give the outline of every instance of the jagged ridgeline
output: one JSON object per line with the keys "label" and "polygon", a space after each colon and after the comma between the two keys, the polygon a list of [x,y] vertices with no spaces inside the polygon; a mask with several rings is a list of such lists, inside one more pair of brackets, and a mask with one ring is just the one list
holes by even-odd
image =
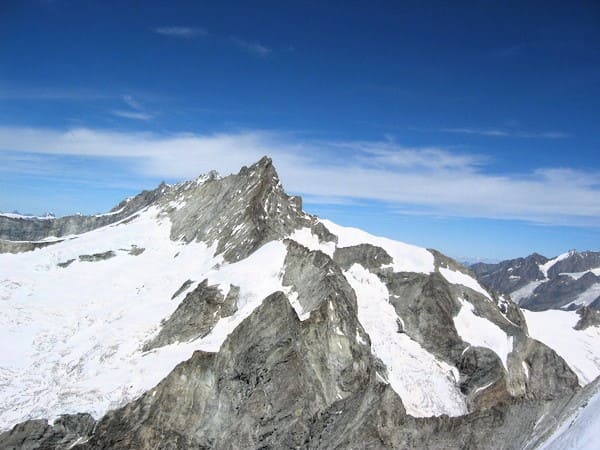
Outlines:
{"label": "jagged ridgeline", "polygon": [[269,157],[224,178],[213,173],[173,186],[164,184],[122,202],[107,214],[45,219],[0,216],[2,340],[10,346],[0,362],[0,448],[150,449],[331,448],[535,448],[554,431],[558,420],[596,394],[596,383],[586,384],[553,349],[530,337],[524,314],[510,298],[484,289],[469,270],[436,251],[412,246],[341,226],[303,212],[301,198],[286,194]]}

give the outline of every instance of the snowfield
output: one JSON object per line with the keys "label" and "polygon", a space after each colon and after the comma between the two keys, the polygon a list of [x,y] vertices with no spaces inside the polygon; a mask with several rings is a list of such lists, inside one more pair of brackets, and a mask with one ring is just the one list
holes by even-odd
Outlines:
{"label": "snowfield", "polygon": [[[215,248],[199,243],[184,244],[170,240],[170,221],[152,207],[127,225],[115,224],[70,238],[59,244],[21,254],[0,254],[0,412],[0,430],[32,417],[52,418],[65,413],[89,412],[96,417],[135,398],[158,383],[180,362],[190,357],[194,350],[216,351],[230,332],[259,305],[264,297],[282,288],[279,274],[285,255],[285,246],[280,242],[268,243],[248,258],[235,264],[222,264],[221,258],[213,256]],[[189,278],[196,282],[189,289],[206,278],[227,293],[230,283],[240,286],[238,310],[233,316],[222,319],[205,338],[192,342],[174,344],[145,353],[141,352],[142,344],[158,331],[160,322],[174,311],[183,297],[171,301],[171,296]],[[91,262],[78,261],[79,256],[112,251],[117,255],[109,259]],[[146,250],[136,256],[128,254],[133,245]],[[56,265],[74,259],[66,268]]]}

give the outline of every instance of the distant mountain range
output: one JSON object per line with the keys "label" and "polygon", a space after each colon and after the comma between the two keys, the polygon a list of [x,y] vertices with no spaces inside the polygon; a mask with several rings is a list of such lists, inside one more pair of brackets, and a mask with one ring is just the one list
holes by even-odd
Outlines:
{"label": "distant mountain range", "polygon": [[573,250],[554,258],[549,258],[535,253],[524,258],[511,259],[494,264],[482,263],[477,263],[470,266],[480,282],[488,288],[507,294],[522,307],[534,311],[541,311],[551,309],[576,309],[582,306],[588,306],[595,309],[600,309],[600,252],[587,251],[579,252]]}

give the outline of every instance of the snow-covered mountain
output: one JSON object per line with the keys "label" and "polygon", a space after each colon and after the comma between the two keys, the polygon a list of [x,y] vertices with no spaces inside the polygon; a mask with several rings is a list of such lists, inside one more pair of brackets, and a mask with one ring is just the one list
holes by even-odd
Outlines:
{"label": "snow-covered mountain", "polygon": [[481,283],[489,288],[507,294],[522,307],[534,311],[539,311],[551,309],[576,309],[581,306],[589,306],[596,309],[600,309],[600,252],[585,251],[579,252],[573,250],[550,259],[535,253],[527,257],[504,261],[496,264],[477,263],[471,266]]}
{"label": "snow-covered mountain", "polygon": [[[234,175],[221,177],[214,173],[172,186],[164,185],[126,200],[104,215],[43,219],[0,216],[0,431],[0,448],[96,448],[531,448],[543,444],[557,426],[547,420],[580,400],[582,388],[600,373],[585,350],[567,349],[552,341],[531,338],[540,325],[506,296],[484,289],[471,271],[438,252],[379,237],[305,214],[300,198],[286,195],[270,159],[266,158]],[[585,319],[590,348],[598,338],[593,311]]]}

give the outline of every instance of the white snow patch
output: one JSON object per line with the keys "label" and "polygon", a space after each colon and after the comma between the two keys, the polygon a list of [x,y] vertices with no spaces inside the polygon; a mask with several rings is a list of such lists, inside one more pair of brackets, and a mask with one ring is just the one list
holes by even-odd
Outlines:
{"label": "white snow patch", "polygon": [[94,217],[100,217],[111,216],[116,215],[122,212],[125,208],[126,207],[123,207],[115,211],[99,214],[94,215]]}
{"label": "white snow patch", "polygon": [[363,345],[367,345],[367,341],[364,340],[358,330],[356,330],[356,338],[357,342],[358,342]]}
{"label": "white snow patch", "polygon": [[512,336],[508,336],[502,329],[492,322],[482,317],[478,316],[474,313],[474,306],[469,302],[459,298],[462,305],[461,309],[458,314],[454,319],[455,326],[458,334],[464,341],[474,346],[486,347],[495,352],[500,358],[507,371],[507,364],[508,355],[512,350]]}
{"label": "white snow patch", "polygon": [[491,386],[496,382],[494,381],[491,382],[483,386],[478,387],[474,392],[473,390],[473,395],[477,393],[486,389]]}
{"label": "white snow patch", "polygon": [[462,285],[480,293],[490,300],[492,299],[488,292],[471,276],[458,271],[455,271],[448,268],[440,267],[439,271],[449,283]]}
{"label": "white snow patch", "polygon": [[581,385],[586,385],[600,375],[600,327],[594,326],[578,331],[573,328],[581,317],[574,311],[552,310],[534,312],[523,309],[522,311],[526,319],[530,336],[544,343],[554,350],[562,357],[578,376]]}
{"label": "white snow patch", "polygon": [[526,362],[524,361],[522,361],[522,365],[524,372],[525,375],[528,380],[529,377],[529,368]]}
{"label": "white snow patch", "polygon": [[357,295],[359,321],[370,337],[373,352],[387,366],[387,379],[393,388],[399,395],[408,413],[416,417],[438,416],[444,414],[455,416],[465,414],[467,410],[465,400],[457,385],[456,368],[437,359],[406,334],[397,332],[397,315],[393,306],[388,302],[389,294],[387,288],[377,277],[357,263],[344,273]]}
{"label": "white snow patch", "polygon": [[541,265],[539,265],[540,271],[544,274],[545,278],[548,278],[548,272],[552,266],[558,262],[567,258],[572,255],[573,255],[573,251],[570,251],[560,255],[553,259]]}
{"label": "white snow patch", "polygon": [[173,208],[176,210],[179,210],[183,208],[186,204],[186,200],[182,199],[178,200],[172,200],[168,203],[168,207]]}
{"label": "white snow patch", "polygon": [[[300,321],[304,321],[310,317],[310,311],[304,311],[304,309],[300,303],[298,299],[298,293],[292,287],[288,286],[283,286],[283,290],[286,294],[290,303],[294,309]],[[330,303],[331,309],[332,307]]]}
{"label": "white snow patch", "polygon": [[308,248],[309,250],[314,251],[319,250],[328,255],[332,257],[335,250],[336,246],[334,242],[320,242],[318,236],[312,233],[311,229],[309,227],[305,227],[295,230],[289,237],[289,238]]}
{"label": "white snow patch", "polygon": [[599,267],[580,272],[569,273],[567,272],[558,274],[561,275],[568,276],[576,280],[577,280],[586,274],[590,272],[597,276],[600,276],[600,267]]}
{"label": "white snow patch", "polygon": [[383,248],[393,259],[392,267],[395,272],[405,272],[430,273],[434,271],[434,257],[430,252],[423,248],[382,237],[374,236],[360,229],[340,226],[328,220],[320,220],[333,234],[338,235],[338,247],[344,247],[357,245],[366,243]]}

